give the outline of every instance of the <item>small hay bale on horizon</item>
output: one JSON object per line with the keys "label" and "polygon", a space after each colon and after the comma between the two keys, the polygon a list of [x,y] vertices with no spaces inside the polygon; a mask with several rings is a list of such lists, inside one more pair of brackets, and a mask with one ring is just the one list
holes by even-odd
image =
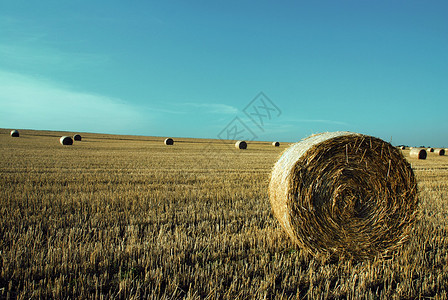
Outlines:
{"label": "small hay bale on horizon", "polygon": [[414,148],[410,150],[409,156],[412,158],[422,159],[426,159],[427,157],[427,151],[425,149],[421,148]]}
{"label": "small hay bale on horizon", "polygon": [[434,153],[440,156],[444,156],[445,154],[445,150],[443,149],[437,148],[439,149],[435,149]]}
{"label": "small hay bale on horizon", "polygon": [[73,136],[73,140],[76,141],[81,141],[82,139],[81,135],[80,134],[76,134]]}
{"label": "small hay bale on horizon", "polygon": [[171,138],[167,138],[164,140],[164,144],[167,145],[173,145],[174,144],[174,140]]}
{"label": "small hay bale on horizon", "polygon": [[434,152],[434,148],[427,148],[427,152]]}
{"label": "small hay bale on horizon", "polygon": [[273,142],[272,141],[272,145],[275,147],[279,147],[280,145],[281,144],[277,141]]}
{"label": "small hay bale on horizon", "polygon": [[11,137],[19,137],[20,135],[19,136],[19,131],[17,130],[12,130],[10,133]]}
{"label": "small hay bale on horizon", "polygon": [[73,139],[71,137],[67,136],[62,136],[59,140],[62,145],[73,145]]}
{"label": "small hay bale on horizon", "polygon": [[406,150],[406,146],[401,146],[400,149],[402,150]]}
{"label": "small hay bale on horizon", "polygon": [[323,254],[360,259],[372,257],[400,247],[407,239],[416,217],[418,204],[417,191],[417,183],[410,165],[404,157],[401,151],[390,144],[378,138],[350,132],[328,132],[311,136],[287,148],[273,167],[269,187],[269,198],[274,215],[293,242],[312,255]]}
{"label": "small hay bale on horizon", "polygon": [[247,149],[247,143],[244,141],[237,141],[235,144],[235,148],[238,149]]}

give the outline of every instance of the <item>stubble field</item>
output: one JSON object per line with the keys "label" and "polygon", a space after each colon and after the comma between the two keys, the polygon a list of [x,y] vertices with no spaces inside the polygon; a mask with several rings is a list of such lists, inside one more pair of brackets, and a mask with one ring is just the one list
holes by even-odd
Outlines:
{"label": "stubble field", "polygon": [[416,298],[447,299],[448,290],[448,156],[437,156],[431,152],[425,161],[409,158],[407,149],[403,153],[412,165],[418,180],[420,205],[420,218],[412,231],[408,244],[388,257],[361,262],[346,260],[331,260],[322,256],[312,257],[293,245],[272,215],[267,192],[271,168],[286,145],[274,147],[269,143],[253,142],[243,151],[234,149],[232,144],[216,140],[176,138],[173,146],[164,146],[163,138],[90,134],[82,134],[83,140],[71,146],[59,145],[59,137],[72,133],[20,130],[20,138],[9,137],[9,130],[0,129],[0,298],[44,298],[201,299],[303,299],[412,299]]}

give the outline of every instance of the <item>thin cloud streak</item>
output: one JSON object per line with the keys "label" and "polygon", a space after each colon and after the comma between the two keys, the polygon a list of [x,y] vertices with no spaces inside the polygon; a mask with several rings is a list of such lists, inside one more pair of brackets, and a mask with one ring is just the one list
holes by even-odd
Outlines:
{"label": "thin cloud streak", "polygon": [[0,105],[1,109],[0,116],[0,127],[11,127],[41,129],[52,129],[84,131],[125,133],[131,131],[136,122],[149,123],[147,116],[143,117],[138,109],[119,99],[72,90],[60,84],[40,78],[9,72],[0,71]]}
{"label": "thin cloud streak", "polygon": [[196,109],[203,110],[208,113],[223,114],[236,114],[240,111],[238,109],[232,106],[224,104],[209,103],[189,102],[185,102],[187,103],[182,103],[178,104],[178,105],[186,107],[190,107]]}

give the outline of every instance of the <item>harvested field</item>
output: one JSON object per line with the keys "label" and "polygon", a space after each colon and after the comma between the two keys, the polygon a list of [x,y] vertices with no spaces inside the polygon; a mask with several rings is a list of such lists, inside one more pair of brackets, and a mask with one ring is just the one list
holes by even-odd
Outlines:
{"label": "harvested field", "polygon": [[1,257],[0,298],[115,298],[196,299],[208,297],[212,299],[285,299],[298,297],[308,299],[332,298],[367,299],[431,298],[442,299],[448,297],[448,156],[430,155],[425,161],[409,157],[409,150],[401,150],[413,167],[419,190],[419,219],[411,231],[408,243],[386,257],[356,262],[348,259],[336,260],[323,255],[314,257],[296,246],[283,231],[271,211],[268,195],[268,187],[272,167],[288,143],[273,148],[271,143],[252,142],[247,151],[235,151],[230,141],[227,145],[221,141],[176,138],[176,147],[166,147],[159,137],[125,136],[83,133],[83,142],[70,147],[63,147],[54,140],[68,133],[60,132],[20,130],[21,138],[12,140],[9,130],[0,129],[0,167],[1,177],[0,200],[0,251]]}

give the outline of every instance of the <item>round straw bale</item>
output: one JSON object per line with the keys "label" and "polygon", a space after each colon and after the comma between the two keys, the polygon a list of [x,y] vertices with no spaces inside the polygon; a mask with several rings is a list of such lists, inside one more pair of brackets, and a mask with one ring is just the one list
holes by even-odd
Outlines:
{"label": "round straw bale", "polygon": [[77,134],[76,133],[73,137],[73,140],[76,141],[81,141],[82,139],[81,135]]}
{"label": "round straw bale", "polygon": [[435,149],[434,153],[435,151],[435,155],[436,154],[440,156],[444,156],[445,154],[445,150],[443,149]]}
{"label": "round straw bale", "polygon": [[421,148],[414,148],[412,149],[411,149],[409,154],[411,158],[426,159],[427,155],[427,151],[425,149]]}
{"label": "round straw bale", "polygon": [[427,152],[434,152],[434,148],[429,148],[428,147]]}
{"label": "round straw bale", "polygon": [[63,145],[72,145],[73,143],[73,139],[71,137],[67,136],[62,136],[60,139],[60,143]]}
{"label": "round straw bale", "polygon": [[400,149],[402,150],[406,150],[406,146],[401,146]]}
{"label": "round straw bale", "polygon": [[276,147],[279,147],[280,145],[281,144],[277,141],[275,142],[273,142],[272,145]]}
{"label": "round straw bale", "polygon": [[235,143],[235,147],[238,149],[247,149],[247,143],[244,141],[238,141]]}
{"label": "round straw bale", "polygon": [[417,184],[411,167],[398,149],[378,138],[349,132],[331,132],[311,136],[287,148],[273,167],[269,187],[269,196],[273,212],[283,228],[293,241],[311,254],[322,253],[338,256],[347,256],[357,258],[370,257],[387,250],[392,250],[404,242],[415,219],[418,202],[417,195]]}
{"label": "round straw bale", "polygon": [[166,138],[164,142],[165,145],[173,145],[174,144],[174,140],[171,138]]}
{"label": "round straw bale", "polygon": [[19,131],[17,130],[12,130],[10,133],[11,137],[19,137]]}

